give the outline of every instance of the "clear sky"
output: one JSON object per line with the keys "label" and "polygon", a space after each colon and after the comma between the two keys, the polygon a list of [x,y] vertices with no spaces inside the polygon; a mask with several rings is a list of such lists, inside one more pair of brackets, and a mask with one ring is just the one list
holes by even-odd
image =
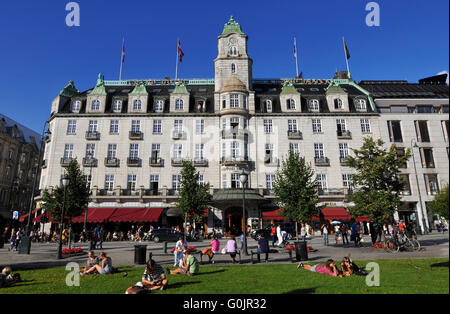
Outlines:
{"label": "clear sky", "polygon": [[95,86],[98,73],[102,73],[106,80],[117,80],[119,75],[122,40],[125,36],[126,56],[123,79],[175,77],[177,37],[180,37],[185,56],[179,74],[179,78],[214,78],[213,60],[217,55],[217,37],[232,14],[242,26],[243,30],[249,37],[249,54],[253,61],[253,78],[283,78],[295,76],[295,60],[293,56],[293,37],[296,36],[299,58],[299,66],[305,78],[331,78],[336,70],[346,69],[342,40],[343,35],[351,53],[350,68],[354,79],[406,79],[413,82],[449,69],[449,0],[377,0],[380,7],[380,27],[366,26],[366,5],[370,0],[224,0],[157,1],[149,0],[78,0],[81,16],[80,27],[66,27],[66,5],[70,0],[22,0],[18,1],[2,1],[0,7],[0,112],[40,133],[50,111],[51,101],[70,80],[74,80],[77,88],[82,91]]}

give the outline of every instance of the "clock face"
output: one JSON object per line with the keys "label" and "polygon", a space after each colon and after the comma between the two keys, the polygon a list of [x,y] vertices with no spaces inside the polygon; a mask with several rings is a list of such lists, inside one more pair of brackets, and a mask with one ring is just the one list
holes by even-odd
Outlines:
{"label": "clock face", "polygon": [[229,43],[233,45],[237,43],[237,39],[233,37],[229,39]]}

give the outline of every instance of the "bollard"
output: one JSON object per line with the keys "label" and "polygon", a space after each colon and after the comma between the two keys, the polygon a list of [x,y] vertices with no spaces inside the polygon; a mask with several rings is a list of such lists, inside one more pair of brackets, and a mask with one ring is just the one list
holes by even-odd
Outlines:
{"label": "bollard", "polygon": [[167,246],[168,242],[166,241],[164,241],[163,244],[163,250],[164,254],[167,254]]}

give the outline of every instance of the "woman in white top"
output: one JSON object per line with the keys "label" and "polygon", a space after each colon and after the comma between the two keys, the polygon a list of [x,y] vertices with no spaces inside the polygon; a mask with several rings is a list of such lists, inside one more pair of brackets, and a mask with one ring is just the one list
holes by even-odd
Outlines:
{"label": "woman in white top", "polygon": [[276,231],[277,233],[278,241],[277,245],[280,246],[283,241],[282,235],[281,233],[281,229],[280,225],[277,225]]}

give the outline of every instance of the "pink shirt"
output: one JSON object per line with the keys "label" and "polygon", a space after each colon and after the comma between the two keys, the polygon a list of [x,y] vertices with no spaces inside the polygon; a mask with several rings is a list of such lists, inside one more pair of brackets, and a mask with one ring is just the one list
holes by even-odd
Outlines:
{"label": "pink shirt", "polygon": [[325,274],[327,274],[331,276],[334,276],[334,272],[329,268],[324,265],[318,264],[315,268],[315,272]]}
{"label": "pink shirt", "polygon": [[218,240],[213,240],[212,243],[212,251],[215,252],[219,252],[220,248],[220,244]]}

